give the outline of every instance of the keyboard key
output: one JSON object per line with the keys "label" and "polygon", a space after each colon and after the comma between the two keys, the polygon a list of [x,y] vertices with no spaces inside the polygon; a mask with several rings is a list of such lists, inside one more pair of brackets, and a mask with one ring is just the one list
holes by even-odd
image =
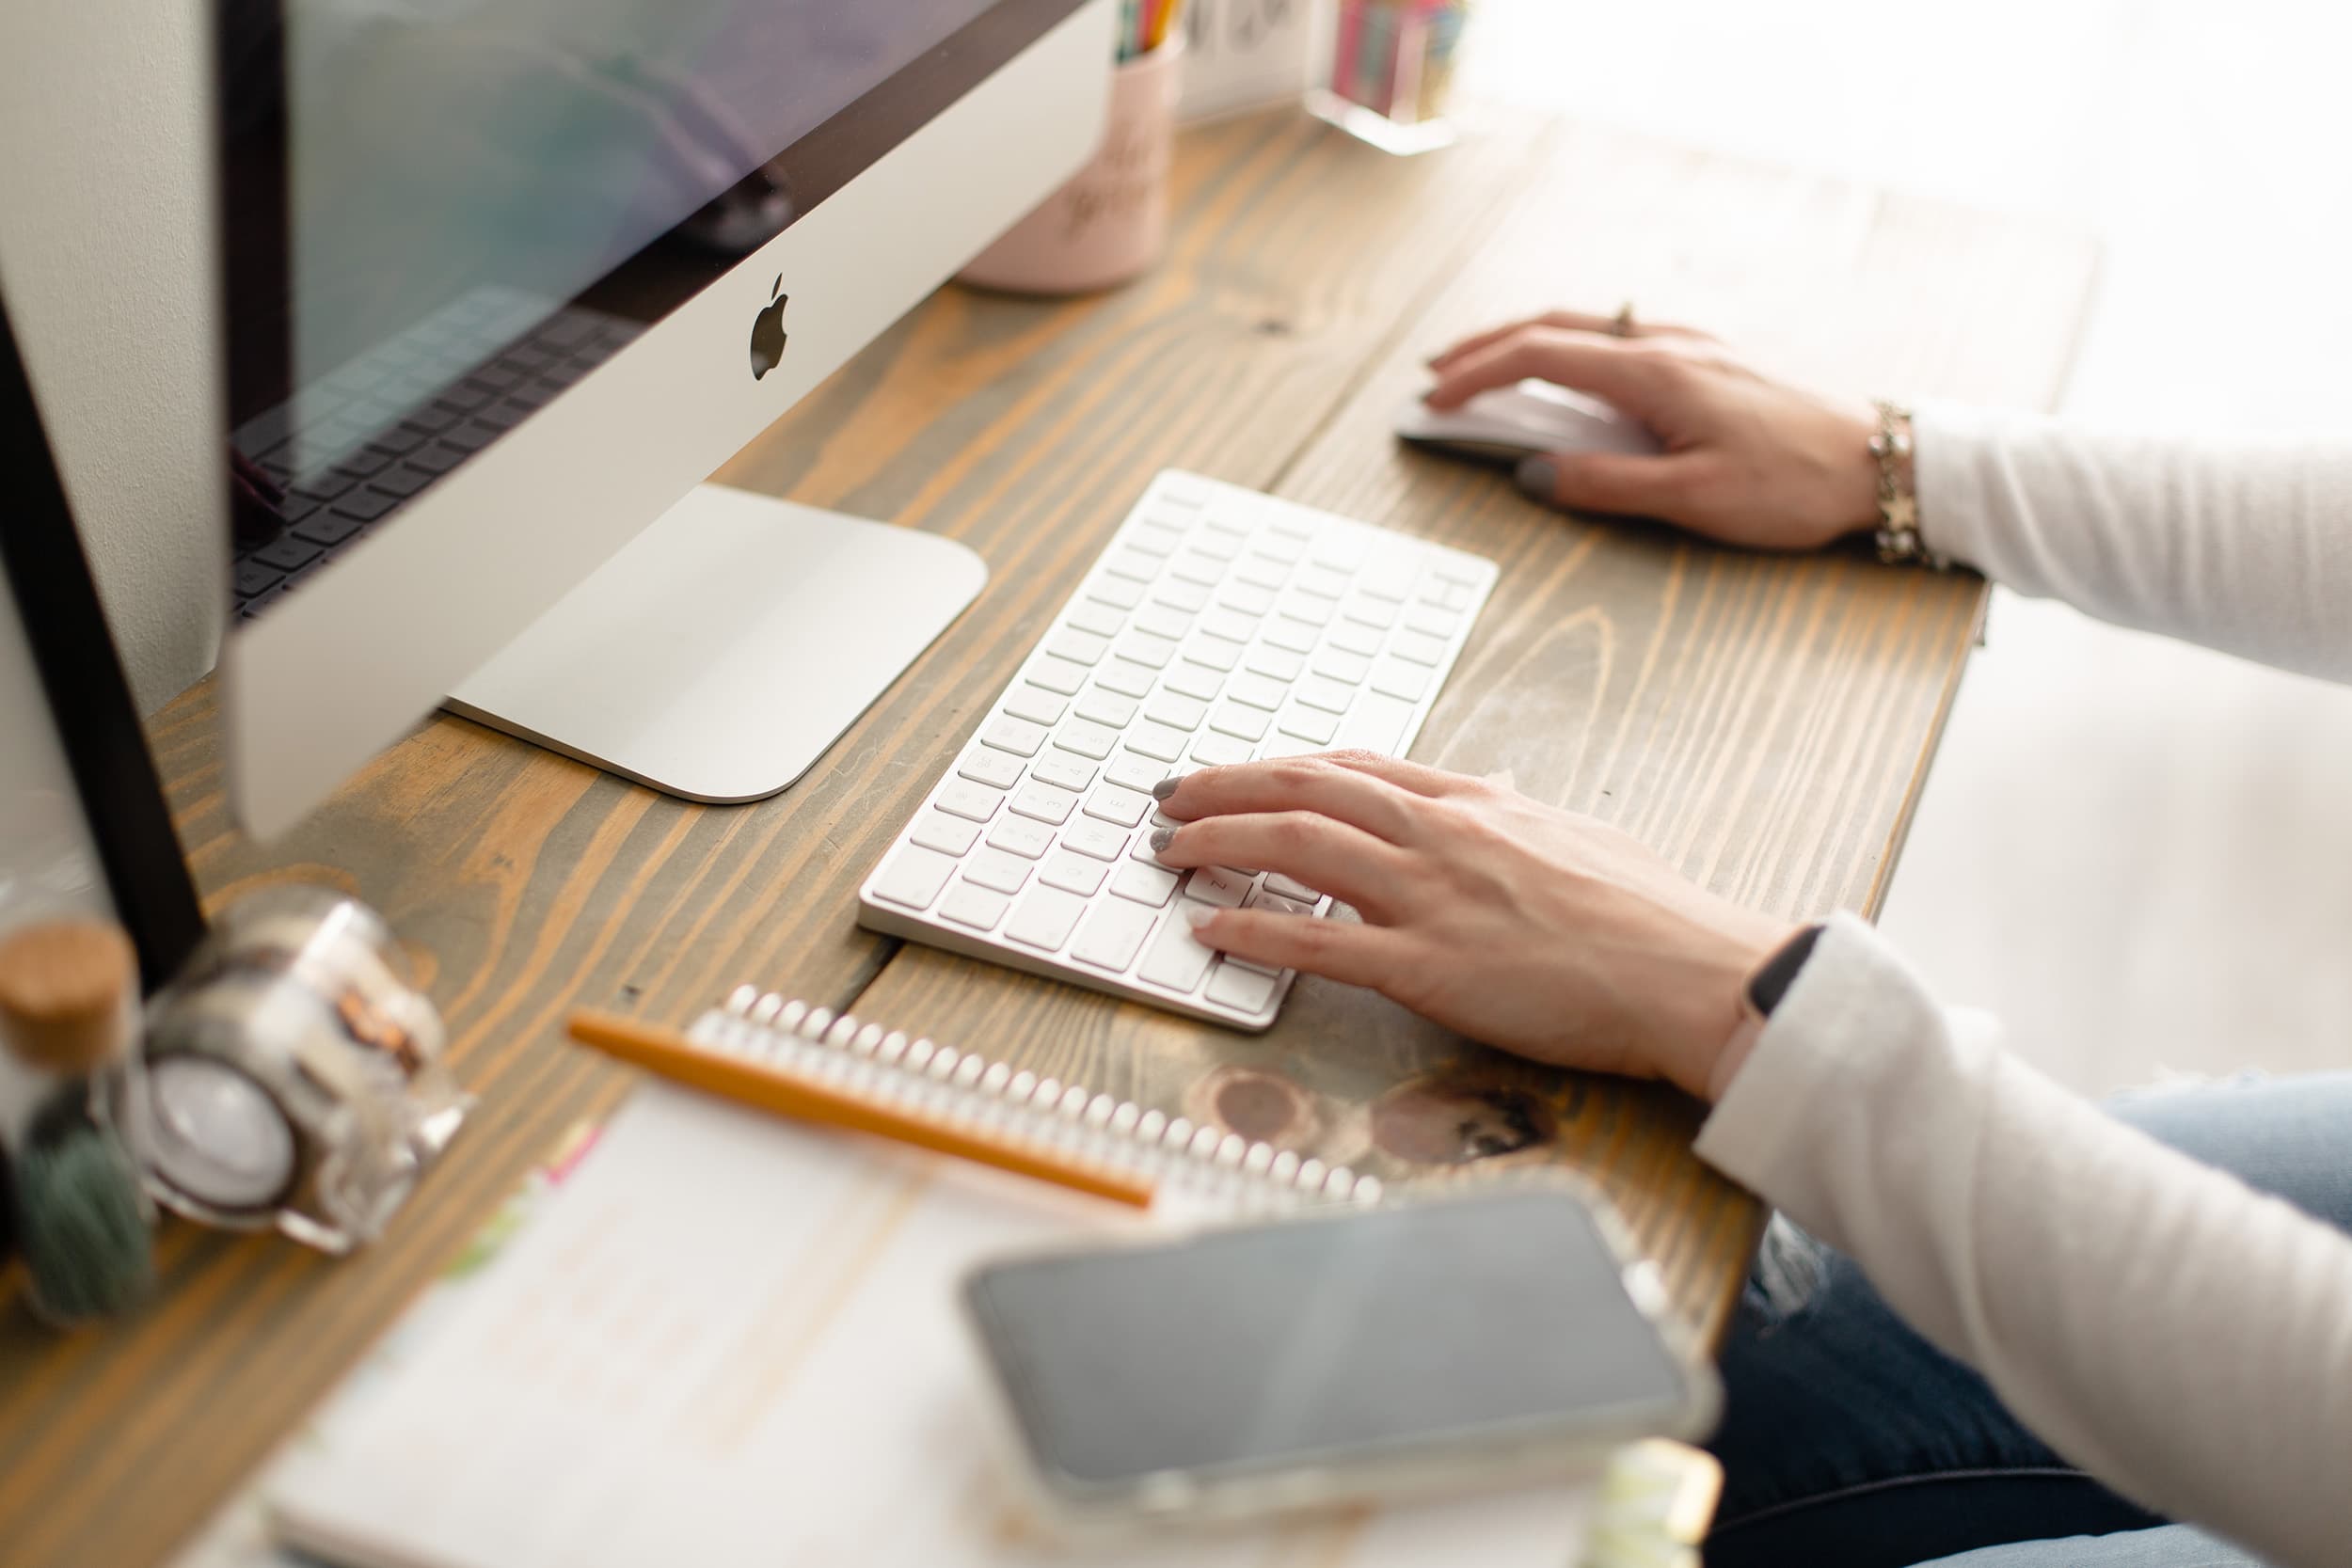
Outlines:
{"label": "keyboard key", "polygon": [[1343,574],[1352,575],[1365,564],[1369,552],[1361,534],[1353,529],[1330,528],[1317,535],[1311,546],[1310,556],[1319,566]]}
{"label": "keyboard key", "polygon": [[1399,562],[1375,565],[1359,574],[1356,585],[1359,593],[1395,604],[1400,604],[1412,595],[1415,585],[1415,572],[1410,565]]}
{"label": "keyboard key", "polygon": [[1115,895],[1156,909],[1165,907],[1181,879],[1180,874],[1156,865],[1131,862],[1121,867],[1112,880],[1110,891]]}
{"label": "keyboard key", "polygon": [[1200,630],[1245,646],[1255,635],[1263,616],[1245,614],[1218,606],[1207,611],[1200,618]]}
{"label": "keyboard key", "polygon": [[1185,534],[1182,528],[1159,521],[1145,521],[1128,531],[1124,540],[1128,546],[1152,556],[1167,557],[1183,545]]}
{"label": "keyboard key", "polygon": [[1115,973],[1123,971],[1132,963],[1157,919],[1156,910],[1112,898],[1093,909],[1070,953],[1073,958]]}
{"label": "keyboard key", "polygon": [[1356,594],[1343,603],[1342,617],[1350,622],[1384,630],[1394,625],[1399,608],[1392,603],[1364,594]]}
{"label": "keyboard key", "polygon": [[1231,672],[1238,663],[1245,649],[1242,643],[1203,632],[1196,632],[1185,643],[1183,650],[1185,658],[1219,672]]}
{"label": "keyboard key", "polygon": [[1117,862],[1128,847],[1129,837],[1127,831],[1111,822],[1089,816],[1083,816],[1068,826],[1062,836],[1064,847],[1106,862]]}
{"label": "keyboard key", "polygon": [[1099,663],[1112,646],[1108,639],[1073,628],[1065,628],[1053,636],[1045,644],[1045,651],[1050,655],[1076,664],[1090,667]]}
{"label": "keyboard key", "polygon": [[332,511],[344,516],[362,522],[373,522],[382,517],[398,504],[397,499],[371,489],[363,489],[346,496],[333,503]]}
{"label": "keyboard key", "polygon": [[1005,715],[993,721],[979,737],[984,745],[1025,758],[1034,756],[1043,744],[1048,733],[1042,725]]}
{"label": "keyboard key", "polygon": [[1055,746],[1047,750],[1033,766],[1032,776],[1042,783],[1063,789],[1084,791],[1093,781],[1098,768],[1083,757]]}
{"label": "keyboard key", "polygon": [[1088,584],[1085,593],[1087,597],[1110,605],[1123,611],[1132,610],[1144,600],[1146,590],[1142,583],[1124,578],[1099,575]]}
{"label": "keyboard key", "polygon": [[1404,617],[1404,624],[1407,628],[1436,638],[1450,639],[1458,627],[1460,619],[1456,613],[1423,603],[1417,604],[1406,610]]}
{"label": "keyboard key", "polygon": [[1153,688],[1157,679],[1155,668],[1115,657],[1096,672],[1095,680],[1100,687],[1115,693],[1136,699],[1146,696]]}
{"label": "keyboard key", "polygon": [[993,929],[1003,916],[1011,902],[1005,895],[988,890],[966,879],[960,879],[941,902],[938,912],[941,918],[982,931]]}
{"label": "keyboard key", "polygon": [[[1245,584],[1270,594],[1285,586],[1289,579],[1289,565],[1254,551],[1241,560],[1233,568],[1232,583]],[[1225,585],[1230,592],[1232,584]]]}
{"label": "keyboard key", "polygon": [[1253,1015],[1263,1010],[1279,984],[1275,976],[1228,961],[1218,964],[1204,994],[1206,999]]}
{"label": "keyboard key", "polygon": [[1067,700],[1034,685],[1023,684],[1003,702],[1002,710],[1015,717],[1049,726],[1059,721],[1068,705]]}
{"label": "keyboard key", "polygon": [[1136,973],[1138,978],[1186,995],[1198,987],[1216,956],[1214,951],[1199,942],[1184,920],[1173,914],[1163,920]]}
{"label": "keyboard key", "polygon": [[1209,589],[1199,584],[1171,578],[1161,581],[1152,591],[1153,601],[1194,615],[1207,607],[1211,596]]}
{"label": "keyboard key", "polygon": [[959,863],[953,858],[931,849],[911,845],[898,850],[873,884],[874,896],[918,911],[925,909],[935,899]]}
{"label": "keyboard key", "polygon": [[1208,705],[1198,698],[1165,689],[1145,705],[1143,712],[1146,719],[1188,733],[1199,728],[1208,711]]}
{"label": "keyboard key", "polygon": [[1368,657],[1378,652],[1383,641],[1383,632],[1359,623],[1343,622],[1330,628],[1327,638],[1328,647],[1346,653]]}
{"label": "keyboard key", "polygon": [[1072,791],[1034,781],[1011,797],[1009,809],[1014,814],[1057,826],[1066,821],[1077,805],[1079,797]]}
{"label": "keyboard key", "polygon": [[1319,628],[1328,625],[1337,613],[1339,601],[1334,597],[1314,594],[1295,588],[1283,596],[1279,606],[1280,613],[1286,617]]}
{"label": "keyboard key", "polygon": [[1161,560],[1145,552],[1130,547],[1116,549],[1104,563],[1104,572],[1142,584],[1149,584],[1158,578],[1162,565]]}
{"label": "keyboard key", "polygon": [[1335,601],[1343,597],[1351,588],[1349,572],[1320,563],[1321,546],[1317,546],[1318,563],[1309,565],[1298,572],[1294,579],[1296,589]]}
{"label": "keyboard key", "polygon": [[1279,708],[1289,689],[1283,682],[1255,673],[1245,673],[1234,677],[1227,691],[1232,701],[1271,712]]}
{"label": "keyboard key", "polygon": [[1340,750],[1360,749],[1393,756],[1416,710],[1414,705],[1376,693],[1365,693],[1343,721],[1335,744]]}
{"label": "keyboard key", "polygon": [[1402,631],[1395,636],[1390,649],[1391,654],[1410,661],[1434,668],[1445,658],[1447,644],[1442,640],[1415,631]]}
{"label": "keyboard key", "polygon": [[1066,849],[1057,849],[1045,862],[1039,873],[1040,881],[1089,898],[1099,890],[1109,869],[1103,862],[1075,854]]}
{"label": "keyboard key", "polygon": [[1152,806],[1152,797],[1147,792],[1140,792],[1107,783],[1096,790],[1084,808],[1086,816],[1131,829],[1139,824]]}
{"label": "keyboard key", "polygon": [[1211,728],[1220,733],[1254,743],[1263,738],[1271,717],[1263,711],[1228,701],[1220,706],[1211,720]]}
{"label": "keyboard key", "polygon": [[1080,756],[1099,762],[1108,757],[1119,743],[1120,733],[1108,726],[1081,719],[1074,719],[1063,725],[1056,736],[1056,746]]}
{"label": "keyboard key", "polygon": [[1118,652],[1122,658],[1154,671],[1162,670],[1175,656],[1178,645],[1174,641],[1149,633],[1136,631],[1129,633],[1118,645]]}
{"label": "keyboard key", "polygon": [[1252,874],[1220,866],[1196,868],[1191,874],[1184,888],[1184,897],[1220,908],[1238,908],[1248,895],[1253,881]]}
{"label": "keyboard key", "polygon": [[1181,639],[1191,629],[1194,616],[1172,606],[1156,602],[1143,607],[1135,612],[1130,623],[1134,628],[1163,638]]}
{"label": "keyboard key", "polygon": [[1113,607],[1095,600],[1081,598],[1067,610],[1064,618],[1068,624],[1089,633],[1103,637],[1115,637],[1126,625],[1126,616]]}
{"label": "keyboard key", "polygon": [[1314,657],[1311,666],[1316,674],[1352,686],[1361,684],[1371,673],[1372,661],[1363,655],[1327,646]]}
{"label": "keyboard key", "polygon": [[1475,588],[1491,569],[1486,562],[1447,549],[1439,548],[1432,551],[1428,569],[1443,579]]}
{"label": "keyboard key", "polygon": [[957,816],[977,823],[986,823],[993,816],[1004,797],[1003,791],[959,777],[946,782],[939,789],[935,802],[938,808]]}
{"label": "keyboard key", "polygon": [[1166,760],[1145,757],[1132,751],[1122,751],[1105,768],[1104,777],[1107,783],[1149,795],[1155,785],[1168,776],[1168,768]]}
{"label": "keyboard key", "polygon": [[1012,941],[1048,952],[1059,950],[1087,907],[1086,901],[1068,892],[1041,885],[1033,889],[1022,901],[1004,928],[1004,934]]}
{"label": "keyboard key", "polygon": [[983,847],[963,863],[963,878],[984,888],[1008,895],[1018,892],[1029,876],[1031,865],[1026,860],[993,847]]}
{"label": "keyboard key", "polygon": [[1305,677],[1293,688],[1292,694],[1296,701],[1306,705],[1334,714],[1344,713],[1355,694],[1354,689],[1330,678],[1317,674]]}
{"label": "keyboard key", "polygon": [[1063,697],[1074,696],[1083,687],[1087,679],[1087,667],[1070,661],[1049,656],[1040,656],[1025,673],[1025,679],[1030,683]]}
{"label": "keyboard key", "polygon": [[232,583],[235,593],[242,597],[251,597],[277,586],[283,580],[283,572],[250,560],[236,563],[232,576]]}
{"label": "keyboard key", "polygon": [[1216,526],[1212,520],[1191,536],[1190,547],[1203,555],[1230,563],[1241,551],[1246,536]]}
{"label": "keyboard key", "polygon": [[1190,698],[1206,701],[1215,698],[1222,688],[1224,676],[1211,667],[1181,658],[1168,670],[1163,678],[1163,685],[1167,690]]}
{"label": "keyboard key", "polygon": [[1391,659],[1385,662],[1371,683],[1375,691],[1410,703],[1419,703],[1428,690],[1433,673],[1427,668],[1401,660]]}
{"label": "keyboard key", "polygon": [[1262,889],[1250,895],[1247,902],[1248,908],[1283,915],[1311,917],[1314,911],[1311,904],[1279,895]]}
{"label": "keyboard key", "polygon": [[1078,719],[1121,730],[1135,719],[1138,706],[1136,699],[1099,688],[1088,691],[1076,704],[1074,713]]}
{"label": "keyboard key", "polygon": [[1322,639],[1316,626],[1281,615],[1270,619],[1262,634],[1262,641],[1272,647],[1286,650],[1302,656],[1312,652],[1321,644]]}
{"label": "keyboard key", "polygon": [[992,847],[1033,861],[1040,859],[1054,846],[1055,836],[1051,827],[1029,818],[1007,814],[988,832],[988,843]]}
{"label": "keyboard key", "polygon": [[1263,882],[1263,891],[1267,894],[1302,901],[1310,905],[1319,902],[1322,896],[1319,893],[1292,879],[1278,873],[1268,873]]}
{"label": "keyboard key", "polygon": [[1250,649],[1245,659],[1247,668],[1251,672],[1286,684],[1298,678],[1307,665],[1303,654],[1262,643]]}
{"label": "keyboard key", "polygon": [[252,552],[249,559],[266,567],[280,571],[293,571],[316,559],[324,546],[289,535],[281,537]]}
{"label": "keyboard key", "polygon": [[1205,767],[1232,766],[1249,761],[1254,753],[1252,744],[1236,737],[1211,732],[1196,736],[1190,754],[1192,760]]}
{"label": "keyboard key", "polygon": [[971,849],[980,832],[980,824],[944,813],[935,808],[924,812],[909,836],[912,843],[949,855],[961,857]]}
{"label": "keyboard key", "polygon": [[1340,722],[1339,717],[1325,710],[1294,705],[1283,714],[1278,726],[1281,734],[1308,741],[1316,747],[1328,748],[1332,743]]}
{"label": "keyboard key", "polygon": [[1189,736],[1189,731],[1180,731],[1147,721],[1131,729],[1124,737],[1127,748],[1143,755],[1164,763],[1173,763],[1184,754]]}
{"label": "keyboard key", "polygon": [[1188,551],[1172,559],[1168,566],[1169,575],[1177,579],[1212,589],[1222,581],[1228,569],[1226,562],[1195,551]]}
{"label": "keyboard key", "polygon": [[1247,616],[1261,617],[1272,611],[1276,603],[1275,586],[1264,586],[1249,582],[1236,576],[1221,585],[1216,595],[1218,603]]}

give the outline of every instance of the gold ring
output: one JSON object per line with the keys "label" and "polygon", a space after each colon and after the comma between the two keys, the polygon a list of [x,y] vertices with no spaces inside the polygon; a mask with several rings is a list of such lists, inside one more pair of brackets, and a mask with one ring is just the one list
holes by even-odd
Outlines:
{"label": "gold ring", "polygon": [[1629,301],[1622,305],[1613,321],[1611,330],[1613,335],[1619,338],[1632,338],[1635,334],[1635,310],[1632,302]]}

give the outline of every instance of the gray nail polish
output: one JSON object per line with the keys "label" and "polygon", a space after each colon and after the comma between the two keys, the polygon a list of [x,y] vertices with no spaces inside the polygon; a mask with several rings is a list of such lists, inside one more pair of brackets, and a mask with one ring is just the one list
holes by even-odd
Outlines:
{"label": "gray nail polish", "polygon": [[1538,499],[1550,501],[1556,499],[1558,483],[1558,467],[1552,459],[1541,456],[1531,456],[1520,462],[1516,474],[1517,483],[1522,491]]}
{"label": "gray nail polish", "polygon": [[1180,777],[1171,775],[1163,779],[1152,787],[1152,794],[1155,799],[1164,801],[1171,798],[1180,786],[1182,781]]}
{"label": "gray nail polish", "polygon": [[1153,831],[1151,836],[1151,847],[1155,853],[1166,850],[1172,842],[1176,830],[1169,828],[1161,828]]}

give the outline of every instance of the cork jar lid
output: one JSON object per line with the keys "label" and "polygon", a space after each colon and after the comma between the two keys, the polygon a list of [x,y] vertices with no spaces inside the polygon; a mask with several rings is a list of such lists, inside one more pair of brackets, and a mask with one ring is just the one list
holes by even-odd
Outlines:
{"label": "cork jar lid", "polygon": [[25,927],[0,938],[0,1040],[27,1065],[57,1073],[81,1074],[94,1070],[123,1048],[127,1036],[125,1013],[135,998],[136,958],[127,937],[114,925],[93,920],[59,920]]}

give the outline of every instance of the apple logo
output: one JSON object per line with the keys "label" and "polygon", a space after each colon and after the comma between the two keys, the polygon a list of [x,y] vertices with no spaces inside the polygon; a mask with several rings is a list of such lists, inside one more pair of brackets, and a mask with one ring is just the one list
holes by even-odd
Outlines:
{"label": "apple logo", "polygon": [[788,340],[783,325],[783,318],[790,297],[782,293],[780,274],[771,288],[771,301],[756,317],[750,341],[750,363],[754,377],[756,382],[779,364]]}

